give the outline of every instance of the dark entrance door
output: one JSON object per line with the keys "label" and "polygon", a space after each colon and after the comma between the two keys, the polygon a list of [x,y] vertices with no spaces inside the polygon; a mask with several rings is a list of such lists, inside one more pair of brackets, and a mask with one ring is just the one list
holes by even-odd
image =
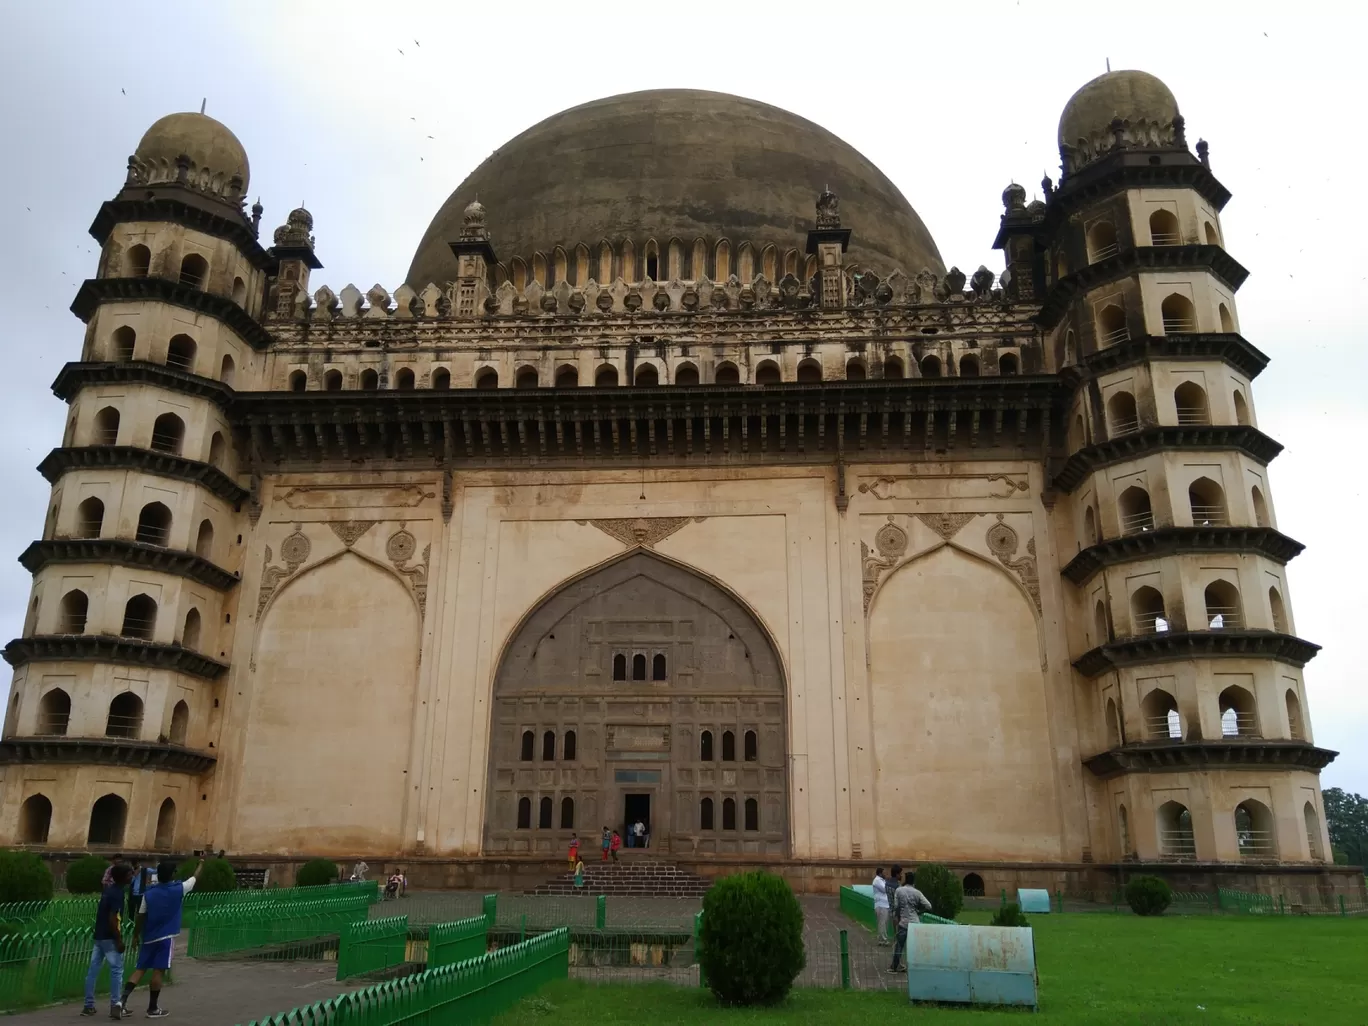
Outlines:
{"label": "dark entrance door", "polygon": [[643,838],[648,837],[651,831],[650,810],[650,794],[625,794],[624,799],[624,844],[635,846],[638,842],[634,833],[634,824],[639,821],[643,823],[645,827]]}

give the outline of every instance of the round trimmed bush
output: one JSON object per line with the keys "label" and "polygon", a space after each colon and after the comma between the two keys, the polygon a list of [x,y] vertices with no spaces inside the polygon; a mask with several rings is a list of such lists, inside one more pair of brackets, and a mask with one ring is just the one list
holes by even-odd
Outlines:
{"label": "round trimmed bush", "polygon": [[108,859],[93,855],[87,855],[70,864],[67,868],[65,876],[65,884],[67,891],[73,894],[81,894],[100,893],[104,874],[109,865]]}
{"label": "round trimmed bush", "polygon": [[954,919],[963,908],[964,896],[962,880],[943,865],[933,863],[918,867],[915,871],[915,885],[932,904],[932,914],[947,919]]}
{"label": "round trimmed bush", "polygon": [[1127,884],[1125,890],[1125,897],[1133,912],[1140,916],[1161,915],[1172,902],[1172,891],[1166,881],[1156,876],[1146,875],[1132,878]]}
{"label": "round trimmed bush", "polygon": [[46,901],[52,897],[54,888],[52,873],[40,857],[34,852],[0,851],[0,903]]}
{"label": "round trimmed bush", "polygon": [[1028,927],[1030,922],[1017,903],[1010,903],[1001,907],[994,915],[990,925],[1002,927]]}
{"label": "round trimmed bush", "polygon": [[[205,860],[203,869],[196,880],[196,890],[207,892],[231,891],[237,888],[236,874],[227,859],[210,858]],[[191,876],[199,862],[196,857],[181,862],[177,869],[176,878],[183,881]]]}
{"label": "round trimmed bush", "polygon": [[784,878],[761,870],[719,878],[704,896],[698,958],[709,988],[720,1002],[727,1005],[772,1005],[783,1000],[805,965],[802,909]]}
{"label": "round trimmed bush", "polygon": [[339,875],[337,864],[328,858],[312,858],[299,868],[296,878],[296,886],[320,886],[335,883]]}

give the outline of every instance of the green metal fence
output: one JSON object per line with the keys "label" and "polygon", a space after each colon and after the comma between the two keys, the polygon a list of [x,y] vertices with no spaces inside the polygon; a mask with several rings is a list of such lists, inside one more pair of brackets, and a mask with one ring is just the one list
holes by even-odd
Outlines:
{"label": "green metal fence", "polygon": [[253,950],[253,957],[286,959],[321,955],[324,948],[331,947],[331,938],[340,936],[347,925],[367,920],[370,904],[363,892],[323,900],[232,904],[200,911],[189,931],[188,953],[191,957],[202,958],[249,950]]}
{"label": "green metal fence", "polygon": [[0,904],[0,923],[27,931],[45,931],[92,926],[99,901],[99,895],[87,895],[38,901]]}
{"label": "green metal fence", "polygon": [[489,921],[484,915],[450,923],[436,924],[429,929],[427,941],[427,968],[433,969],[477,957],[486,953]]}
{"label": "green metal fence", "polygon": [[378,881],[353,882],[306,887],[274,888],[266,890],[246,889],[213,892],[193,891],[184,898],[183,921],[189,927],[200,912],[240,905],[275,905],[349,897],[364,897],[367,904],[379,902]]}
{"label": "green metal fence", "polygon": [[[0,938],[0,1013],[82,996],[93,947],[91,925],[69,929],[33,932]],[[137,949],[132,942],[132,922],[125,925],[125,960],[130,972]],[[108,965],[101,968],[96,989],[98,993],[107,994],[109,989]]]}
{"label": "green metal fence", "polygon": [[326,1001],[255,1021],[251,1026],[445,1026],[452,1023],[470,1024],[486,1022],[545,983],[568,976],[569,931],[560,929],[476,958],[386,982]]}
{"label": "green metal fence", "polygon": [[864,894],[848,886],[841,886],[839,896],[839,907],[842,912],[871,931],[876,931],[877,923],[873,896]]}
{"label": "green metal fence", "polygon": [[341,932],[338,953],[336,980],[342,980],[394,967],[404,963],[408,938],[408,917],[389,917],[380,919],[347,923]]}

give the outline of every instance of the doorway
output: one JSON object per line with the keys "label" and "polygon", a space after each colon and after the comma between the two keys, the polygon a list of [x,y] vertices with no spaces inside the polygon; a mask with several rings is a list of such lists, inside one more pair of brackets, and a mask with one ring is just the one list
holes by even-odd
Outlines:
{"label": "doorway", "polygon": [[[650,793],[626,794],[624,798],[624,834],[627,847],[637,847],[639,843],[649,848],[651,831],[650,806]],[[645,830],[639,842],[634,832],[634,826],[639,820],[644,826]]]}

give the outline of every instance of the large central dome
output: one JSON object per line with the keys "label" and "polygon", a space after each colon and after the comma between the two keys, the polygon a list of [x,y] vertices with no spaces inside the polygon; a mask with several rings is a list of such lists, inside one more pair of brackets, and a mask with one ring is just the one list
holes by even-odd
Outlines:
{"label": "large central dome", "polygon": [[433,219],[416,252],[406,280],[414,287],[453,280],[457,264],[447,244],[459,236],[464,208],[479,196],[500,262],[563,250],[631,239],[638,253],[653,238],[663,254],[672,237],[681,240],[687,252],[697,238],[729,241],[734,254],[742,243],[803,251],[806,232],[814,225],[816,196],[827,186],[839,196],[842,226],[854,229],[848,259],[886,274],[897,268],[912,276],[925,268],[943,274],[943,262],[924,224],[896,186],[863,155],[824,128],[779,108],[741,97],[700,90],[652,90],[609,97],[563,111],[526,130],[487,158],[451,195]]}

